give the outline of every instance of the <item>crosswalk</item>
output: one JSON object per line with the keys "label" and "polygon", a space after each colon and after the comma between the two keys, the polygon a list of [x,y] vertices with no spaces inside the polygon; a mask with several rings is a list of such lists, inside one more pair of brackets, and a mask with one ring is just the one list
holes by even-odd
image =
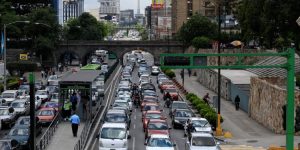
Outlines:
{"label": "crosswalk", "polygon": [[255,147],[244,145],[220,145],[221,149],[224,150],[268,150],[262,147]]}

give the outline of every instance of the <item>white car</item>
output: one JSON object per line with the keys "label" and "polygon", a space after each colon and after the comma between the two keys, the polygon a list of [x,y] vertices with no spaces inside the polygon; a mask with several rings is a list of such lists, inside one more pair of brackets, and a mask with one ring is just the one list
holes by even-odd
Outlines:
{"label": "white car", "polygon": [[[191,120],[192,126],[193,124],[193,130],[195,130],[191,132],[201,132],[213,134],[213,131],[211,126],[207,120],[208,119],[197,117],[192,117],[188,119]],[[188,135],[188,133],[187,128],[188,124],[187,121],[184,127],[184,134],[187,135]]]}
{"label": "white car", "polygon": [[146,141],[144,145],[146,146],[146,150],[175,150],[175,146],[176,146],[170,139],[169,135],[161,134],[152,134]]}
{"label": "white car", "polygon": [[119,102],[123,101],[121,102],[127,102],[130,110],[132,110],[133,103],[132,102],[131,98],[129,97],[119,97],[121,96],[117,97],[115,101],[121,101]]}
{"label": "white car", "polygon": [[47,81],[48,85],[58,85],[59,80],[57,75],[52,75],[50,76],[49,76]]}
{"label": "white car", "polygon": [[7,90],[3,92],[1,96],[2,100],[5,100],[5,104],[8,106],[16,99],[18,95],[18,91],[16,90]]}
{"label": "white car", "polygon": [[29,113],[29,105],[30,107],[28,100],[24,99],[19,99],[14,101],[13,101],[10,106],[13,108],[17,115],[28,115]]}
{"label": "white car", "polygon": [[49,95],[47,90],[38,90],[37,92],[36,90],[35,97],[36,99],[40,99],[40,100],[44,101],[44,102],[49,100]]}
{"label": "white car", "polygon": [[132,102],[131,104],[131,108],[130,105],[127,100],[123,100],[119,99],[117,101],[116,99],[113,105],[113,107],[127,107],[131,112],[132,110]]}
{"label": "white car", "polygon": [[97,136],[97,137],[99,141],[99,150],[113,150],[111,149],[118,150],[128,150],[128,146],[129,142],[128,139],[132,138],[131,137],[129,134],[129,130],[128,132],[126,123],[104,123],[102,126],[101,130],[100,128],[100,132]]}
{"label": "white car", "polygon": [[143,74],[141,75],[139,80],[140,84],[147,83],[151,83],[151,79],[150,75],[146,74]]}
{"label": "white car", "polygon": [[187,138],[187,141],[185,145],[186,150],[221,150],[219,146],[219,144],[211,134],[207,133],[195,132],[196,133],[192,133],[190,138]]}
{"label": "white car", "polygon": [[22,99],[29,99],[30,98],[29,93],[25,90],[19,89],[17,93],[17,98]]}
{"label": "white car", "polygon": [[151,74],[154,75],[158,75],[160,72],[160,70],[158,66],[152,66]]}

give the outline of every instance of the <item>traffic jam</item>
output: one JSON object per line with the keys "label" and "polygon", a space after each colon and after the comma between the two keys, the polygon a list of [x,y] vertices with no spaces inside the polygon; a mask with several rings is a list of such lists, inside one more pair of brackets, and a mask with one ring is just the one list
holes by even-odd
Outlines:
{"label": "traffic jam", "polygon": [[155,150],[159,149],[168,150],[220,150],[219,143],[213,135],[213,128],[205,118],[201,118],[199,114],[196,114],[181,96],[177,88],[173,82],[158,66],[150,65],[146,57],[144,52],[138,51],[133,51],[125,55],[126,61],[122,68],[120,80],[117,85],[113,101],[104,115],[101,120],[101,127],[96,136],[99,145],[94,149],[105,150],[140,150],[144,149],[149,150]]}
{"label": "traffic jam", "polygon": [[[25,77],[20,79],[19,86],[18,90],[6,90],[2,92],[0,100],[0,128],[1,132],[0,137],[0,145],[5,146],[0,148],[0,149],[4,149],[10,147],[14,149],[29,149],[29,145],[28,141],[29,139],[30,115],[29,117],[30,109],[30,98],[29,94],[30,88],[28,83]],[[37,80],[35,83],[35,99],[36,129],[36,137],[41,137],[46,128],[57,123],[58,119],[58,100],[59,102],[58,95],[58,87],[59,77],[53,73],[48,76],[43,76],[43,80]],[[9,147],[5,147],[6,144]]]}

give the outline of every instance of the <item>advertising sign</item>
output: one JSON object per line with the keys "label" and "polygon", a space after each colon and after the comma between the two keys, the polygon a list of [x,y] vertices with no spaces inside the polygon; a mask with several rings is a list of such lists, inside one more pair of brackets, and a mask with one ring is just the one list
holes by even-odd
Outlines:
{"label": "advertising sign", "polygon": [[158,27],[161,29],[169,29],[167,28],[171,29],[171,17],[158,17]]}
{"label": "advertising sign", "polygon": [[164,0],[152,0],[151,8],[152,7],[154,9],[162,9],[164,6]]}

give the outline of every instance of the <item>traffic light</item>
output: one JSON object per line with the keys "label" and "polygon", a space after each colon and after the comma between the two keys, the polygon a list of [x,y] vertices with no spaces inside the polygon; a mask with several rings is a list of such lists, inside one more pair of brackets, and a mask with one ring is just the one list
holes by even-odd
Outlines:
{"label": "traffic light", "polygon": [[189,57],[177,56],[168,56],[164,57],[164,65],[167,66],[190,66],[190,59]]}

